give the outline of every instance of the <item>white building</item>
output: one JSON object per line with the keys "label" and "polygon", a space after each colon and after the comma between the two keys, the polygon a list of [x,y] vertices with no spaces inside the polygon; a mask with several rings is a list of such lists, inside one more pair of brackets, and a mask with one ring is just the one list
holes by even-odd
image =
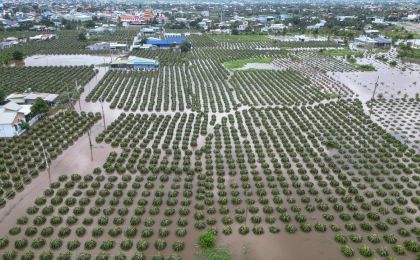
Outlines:
{"label": "white building", "polygon": [[30,118],[31,111],[30,110],[31,105],[19,105],[13,102],[10,102],[0,107],[0,137],[11,137],[19,135],[24,131],[21,127],[20,124],[27,121],[30,125],[34,123],[39,117]]}
{"label": "white building", "polygon": [[344,21],[348,19],[350,20],[351,19],[355,19],[358,17],[354,16],[337,16],[336,19],[340,21]]}
{"label": "white building", "polygon": [[43,41],[55,39],[57,38],[57,35],[53,34],[39,34],[41,35],[32,36],[34,37],[29,37],[30,40],[35,41]]}
{"label": "white building", "polygon": [[248,24],[246,23],[239,25],[238,28],[239,31],[244,31],[248,28]]}
{"label": "white building", "polygon": [[274,31],[284,31],[282,30],[287,29],[287,26],[283,24],[271,24],[271,27],[270,25],[269,30]]}
{"label": "white building", "polygon": [[413,21],[419,19],[419,15],[415,14],[411,14],[407,16],[407,20],[409,21]]}
{"label": "white building", "polygon": [[321,20],[320,22],[314,25],[307,26],[307,29],[310,30],[315,29],[319,29],[325,26],[326,22],[325,20]]}

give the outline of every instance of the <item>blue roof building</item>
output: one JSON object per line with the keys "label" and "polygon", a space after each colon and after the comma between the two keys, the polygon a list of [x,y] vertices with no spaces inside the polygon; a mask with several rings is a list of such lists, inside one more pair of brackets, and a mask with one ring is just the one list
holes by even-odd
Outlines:
{"label": "blue roof building", "polygon": [[53,14],[51,11],[48,10],[42,13],[42,19],[47,20],[49,20]]}
{"label": "blue roof building", "polygon": [[148,39],[146,43],[147,44],[154,45],[158,47],[169,47],[172,45],[179,45],[183,42],[188,40],[187,39],[186,37],[168,37],[170,38],[162,39]]}

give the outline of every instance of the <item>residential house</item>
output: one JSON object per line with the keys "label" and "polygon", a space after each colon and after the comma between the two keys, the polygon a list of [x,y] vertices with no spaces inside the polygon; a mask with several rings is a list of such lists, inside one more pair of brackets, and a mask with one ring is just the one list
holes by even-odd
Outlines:
{"label": "residential house", "polygon": [[106,42],[98,42],[87,46],[86,49],[93,51],[97,51],[108,50],[110,49],[110,43]]}
{"label": "residential house", "polygon": [[288,28],[287,27],[287,26],[283,24],[271,24],[269,28],[270,31],[277,32],[282,31]]}
{"label": "residential house", "polygon": [[366,36],[361,36],[355,39],[356,44],[357,43],[364,46],[366,48],[390,48],[392,44],[391,40],[388,39],[383,37],[379,37],[373,38]]}
{"label": "residential house", "polygon": [[38,120],[39,117],[32,117],[31,111],[30,109],[31,105],[20,105],[13,102],[8,102],[8,103],[0,107],[0,137],[11,137],[19,135],[24,131],[21,127],[21,123],[26,122],[31,125]]}
{"label": "residential house", "polygon": [[307,26],[307,29],[310,30],[319,29],[325,26],[326,22],[325,20],[322,20],[318,23],[317,23],[314,25]]}

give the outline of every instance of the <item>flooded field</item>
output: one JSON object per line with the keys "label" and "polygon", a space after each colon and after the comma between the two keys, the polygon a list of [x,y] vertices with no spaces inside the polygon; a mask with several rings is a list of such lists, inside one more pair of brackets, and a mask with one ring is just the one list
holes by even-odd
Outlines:
{"label": "flooded field", "polygon": [[281,70],[281,69],[273,64],[267,63],[248,63],[242,67],[236,70],[247,70],[251,69],[264,70]]}
{"label": "flooded field", "polygon": [[83,55],[35,55],[25,58],[22,65],[27,66],[81,66],[98,65],[108,63],[112,60],[116,58],[117,56],[110,57],[109,55],[105,56]]}
{"label": "flooded field", "polygon": [[384,69],[374,72],[347,72],[343,73],[337,72],[330,72],[327,74],[343,83],[356,93],[362,102],[365,102],[371,99],[373,94],[376,82],[378,82],[378,86],[375,95],[376,98],[385,98],[389,99],[396,98],[413,98],[420,93],[420,82],[418,82],[420,78],[420,71],[407,71],[405,72],[394,69]]}
{"label": "flooded field", "polygon": [[[256,54],[254,50],[238,50],[204,49],[193,53],[185,63],[174,53],[165,52],[161,68],[154,72],[109,71],[106,67],[95,67],[96,74],[88,79],[72,113],[92,112],[103,116],[81,132],[62,124],[62,131],[78,137],[51,160],[51,185],[45,168],[0,209],[0,249],[8,255],[21,256],[31,251],[35,258],[70,254],[83,259],[163,259],[195,259],[198,253],[197,239],[206,229],[217,234],[217,246],[229,250],[232,259],[303,260],[310,259],[333,260],[351,257],[364,258],[388,256],[414,259],[418,245],[419,227],[419,153],[399,143],[397,138],[401,133],[415,140],[418,136],[418,103],[377,106],[372,110],[377,119],[366,113],[365,107],[376,78],[380,76],[378,94],[415,97],[418,72],[380,71],[361,73],[351,64],[312,52],[273,56],[273,63],[262,69],[246,71],[227,71],[221,59],[210,56],[219,51],[227,56],[241,58]],[[25,155],[10,145],[0,155],[5,164],[26,159]],[[3,183],[10,187],[21,179],[16,168],[10,166],[10,175],[1,176]],[[83,62],[83,57],[50,61],[49,57],[38,59],[39,65]],[[28,151],[37,161],[42,162],[40,154],[28,147]],[[391,128],[377,126],[376,121],[389,121]],[[48,142],[58,147],[65,142],[57,138]],[[87,62],[104,63],[97,57]],[[244,48],[246,43],[235,44],[234,48]],[[81,127],[85,121],[73,121]],[[88,129],[93,146],[90,150]],[[392,135],[386,134],[388,130],[395,130]]]}

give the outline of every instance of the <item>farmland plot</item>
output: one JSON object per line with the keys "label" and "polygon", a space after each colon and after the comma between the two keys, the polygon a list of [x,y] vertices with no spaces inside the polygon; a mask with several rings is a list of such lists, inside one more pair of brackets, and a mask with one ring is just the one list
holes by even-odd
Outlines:
{"label": "farmland plot", "polygon": [[420,150],[420,123],[419,119],[420,115],[420,110],[419,101],[411,98],[412,99],[403,99],[385,100],[381,99],[371,102],[373,119],[379,123],[383,128],[417,151],[418,153]]}
{"label": "farmland plot", "polygon": [[325,72],[329,71],[334,72],[348,72],[357,71],[357,68],[353,65],[344,61],[342,61],[328,55],[322,55],[315,52],[305,51],[301,51],[299,52],[295,52],[296,57],[300,59],[304,63],[310,64],[312,66]]}
{"label": "farmland plot", "polygon": [[111,103],[111,108],[118,108],[126,110],[157,111],[183,111],[187,109],[192,109],[193,111],[218,112],[228,111],[235,105],[234,98],[230,92],[226,83],[227,71],[220,65],[211,60],[197,60],[192,60],[190,66],[185,65],[169,66],[162,67],[159,71],[153,72],[121,72],[112,71],[108,73],[87,97],[87,101],[96,101],[101,98]]}
{"label": "farmland plot", "polygon": [[[418,154],[408,149],[401,151],[399,142],[370,120],[363,112],[361,104],[356,101],[339,101],[321,105],[287,108],[267,108],[243,110],[229,115],[214,125],[214,118],[208,118],[206,114],[176,113],[172,115],[124,114],[97,138],[97,142],[105,142],[122,149],[120,153],[112,152],[103,166],[84,178],[74,174],[70,179],[63,177],[44,192],[45,196],[36,199],[33,207],[28,208],[27,215],[17,220],[16,226],[10,229],[10,235],[2,240],[3,250],[11,254],[32,251],[38,255],[50,251],[65,253],[69,249],[74,255],[147,256],[191,256],[191,246],[199,230],[214,229],[223,237],[273,234],[305,237],[307,233],[317,233],[337,242],[337,250],[348,256],[380,256],[384,255],[413,257],[419,246],[414,237],[418,236],[418,173],[420,165]],[[70,238],[71,233],[78,239]]]}
{"label": "farmland plot", "polygon": [[[132,72],[110,71],[86,97],[86,101],[105,101],[119,117],[96,137],[96,143],[114,148],[102,165],[86,173],[60,176],[20,215],[13,219],[17,224],[1,227],[0,247],[6,259],[63,258],[74,256],[79,259],[194,259],[197,236],[205,230],[216,231],[220,242],[234,244],[235,248],[246,249],[245,239],[261,247],[267,257],[293,259],[293,251],[305,251],[303,259],[346,258],[415,258],[419,251],[420,221],[419,213],[420,154],[381,127],[376,118],[387,102],[373,104],[373,121],[364,110],[364,106],[349,88],[322,71],[344,69],[348,64],[338,60],[327,61],[314,54],[285,53],[273,50],[226,50],[201,43],[202,47],[198,47],[185,54],[170,51],[144,52],[148,55],[161,55],[163,62],[156,72]],[[279,70],[234,71],[223,67],[225,61],[268,57]],[[412,118],[417,114],[416,102],[401,105]],[[311,238],[319,253],[300,249]],[[244,40],[234,38],[223,41],[232,44],[243,44]],[[284,241],[297,241],[295,246],[284,249]],[[214,41],[221,45],[223,39],[215,37]],[[194,41],[200,42],[200,36],[194,36]],[[309,61],[302,59],[306,55],[310,55]],[[407,126],[416,127],[413,120]]]}
{"label": "farmland plot", "polygon": [[[26,185],[31,183],[31,179],[38,176],[39,172],[46,169],[45,155],[49,161],[54,159],[70,146],[93,125],[96,121],[100,119],[100,115],[86,114],[84,113],[80,115],[74,112],[61,112],[53,118],[40,121],[24,135],[7,139],[0,139],[0,170],[1,174],[0,181],[0,206],[4,206],[8,199],[12,199],[16,193],[23,190]],[[45,148],[45,154],[42,152]]]}
{"label": "farmland plot", "polygon": [[82,66],[70,67],[63,66],[61,67],[0,67],[0,87],[7,94],[14,92],[22,92],[28,89],[37,92],[55,93],[59,94],[68,90],[75,89],[75,81],[77,80],[79,85],[85,85],[90,79],[94,77],[96,73],[93,67]]}

